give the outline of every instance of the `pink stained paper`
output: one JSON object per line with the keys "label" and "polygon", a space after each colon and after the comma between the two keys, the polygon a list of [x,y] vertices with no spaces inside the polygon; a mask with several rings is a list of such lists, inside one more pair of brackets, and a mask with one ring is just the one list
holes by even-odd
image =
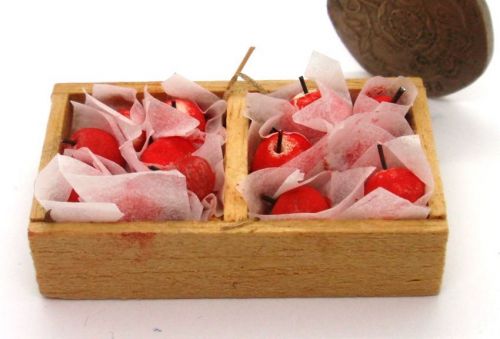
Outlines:
{"label": "pink stained paper", "polygon": [[361,114],[356,114],[349,117],[340,123],[337,127],[341,128],[346,125],[348,129],[349,126],[365,124],[372,124],[383,129],[388,132],[395,137],[414,134],[413,130],[406,119],[401,115],[386,111],[379,112],[372,112]]}
{"label": "pink stained paper", "polygon": [[[263,137],[267,136],[274,129],[303,134],[313,145],[321,141],[328,130],[352,115],[352,102],[339,63],[319,53],[313,52],[305,73],[308,77],[316,81],[322,97],[300,110],[293,106],[290,102],[293,96],[301,92],[301,88],[298,82],[286,86],[268,95],[253,93],[248,93],[245,114],[251,121],[249,136],[249,163],[252,163],[254,154]],[[312,152],[326,145],[321,145],[304,156],[299,167],[307,173],[325,154],[323,153],[316,154]],[[294,165],[298,165],[296,160]]]}
{"label": "pink stained paper", "polygon": [[[283,167],[279,168],[268,168],[251,173],[243,182],[239,184],[238,188],[247,202],[249,208],[250,216],[264,220],[299,219],[321,219],[334,218],[351,205],[363,195],[363,184],[366,179],[373,171],[374,167],[353,169],[343,172],[337,172],[325,171],[307,180],[303,180],[304,176],[301,171],[290,168]],[[272,208],[270,204],[262,200],[262,196],[264,195],[277,199],[281,194],[304,185],[308,185],[316,189],[331,202],[332,206],[328,209],[317,213],[300,213],[276,215],[270,215],[269,213]]]}
{"label": "pink stained paper", "polygon": [[69,175],[101,176],[102,172],[76,159],[57,154],[39,174],[35,183],[35,197],[44,208],[45,210],[50,212],[50,216],[54,221],[63,222],[71,221],[88,222],[111,222],[120,220],[123,214],[115,204],[107,202],[99,203],[94,203],[80,202],[76,203],[67,201],[73,188],[66,178]]}
{"label": "pink stained paper", "polygon": [[375,125],[356,121],[352,121],[338,129],[334,129],[327,137],[328,147],[327,145],[325,160],[327,169],[342,171],[353,167],[357,160],[372,146],[376,144],[385,142],[394,138],[389,132]]}
{"label": "pink stained paper", "polygon": [[[408,169],[418,177],[426,186],[426,193],[418,200],[414,204],[423,206],[427,204],[434,190],[434,183],[432,171],[426,157],[421,145],[419,135],[410,135],[393,139],[383,143],[383,148],[388,168],[395,167],[403,167]],[[376,145],[373,145],[353,166],[374,166],[381,170],[380,161]]]}
{"label": "pink stained paper", "polygon": [[[130,120],[139,125],[143,123],[145,118],[145,112],[143,107],[137,98],[137,91],[133,88],[104,84],[93,84],[92,96],[103,103],[116,110],[120,108],[130,108]],[[128,107],[122,106],[126,103]]]}
{"label": "pink stained paper", "polygon": [[349,117],[352,113],[352,102],[339,95],[332,89],[321,82],[317,81],[318,88],[322,97],[296,112],[293,116],[293,121],[298,124],[305,126],[318,131],[326,132],[329,125],[334,125]]}
{"label": "pink stained paper", "polygon": [[[206,197],[201,201],[196,197],[190,197],[192,203],[196,198],[202,206],[203,212],[203,218],[210,217],[214,214],[218,216],[222,215],[222,209],[224,177],[224,164],[222,148],[224,140],[220,135],[214,134],[202,133],[202,142],[198,149],[192,154],[205,159],[211,166],[216,178],[213,194]],[[124,158],[132,171],[141,172],[151,172],[147,164],[140,161],[138,153],[134,150],[131,140],[121,146],[120,150]],[[175,165],[170,165],[165,167],[154,165],[163,170],[171,170],[175,169]],[[217,198],[214,201],[212,195]],[[185,177],[180,174],[183,178]]]}
{"label": "pink stained paper", "polygon": [[84,147],[79,149],[64,149],[64,155],[70,156],[83,162],[101,171],[101,173],[107,175],[111,175],[122,174],[127,173],[126,170],[119,165],[112,161],[100,156],[95,154],[88,148]]}
{"label": "pink stained paper", "polygon": [[[386,78],[379,76],[371,78],[365,83],[354,104],[353,111],[354,114],[370,112],[390,112],[404,116],[410,109],[418,93],[416,86],[407,78],[402,77],[394,78]],[[398,103],[379,102],[373,98],[374,96],[381,95],[393,96],[402,85],[407,91],[403,94]]]}
{"label": "pink stained paper", "polygon": [[[424,195],[414,203],[400,197],[382,188],[376,189],[358,201],[340,215],[342,219],[372,219],[376,218],[389,219],[407,219],[426,218],[431,210],[426,206],[431,196],[434,189],[434,183],[432,173],[420,143],[420,138],[416,135],[398,137],[383,144],[384,153],[388,167],[403,167],[408,169],[414,173],[426,186],[426,190]],[[366,152],[363,157],[357,161],[356,166],[364,166],[371,165],[381,169],[378,153],[375,145]]]}
{"label": "pink stained paper", "polygon": [[168,79],[162,83],[165,93],[171,97],[186,99],[197,103],[204,112],[206,120],[206,125],[205,132],[210,133],[219,134],[225,138],[225,130],[222,123],[222,119],[227,107],[227,103],[216,95],[196,83],[185,78],[178,74],[174,74]]}
{"label": "pink stained paper", "polygon": [[116,204],[124,215],[122,220],[126,221],[147,220],[153,221],[170,220],[184,220],[191,219],[192,215],[191,206],[185,179],[178,171],[158,171],[154,172],[129,173],[123,175],[103,176],[90,176],[74,174],[67,174],[66,178],[84,202],[110,202]]}
{"label": "pink stained paper", "polygon": [[199,121],[192,117],[188,114],[180,111],[154,97],[148,92],[146,87],[144,94],[144,105],[146,112],[146,117],[147,123],[151,128],[153,132],[152,134],[153,138],[169,137],[174,136],[186,136],[191,132],[199,125]]}
{"label": "pink stained paper", "polygon": [[224,141],[219,135],[213,134],[206,134],[204,142],[193,154],[194,156],[198,156],[205,159],[211,166],[216,176],[216,179],[214,191],[216,192],[221,191],[224,183],[224,173],[222,145]]}
{"label": "pink stained paper", "polygon": [[326,135],[317,142],[309,149],[282,165],[284,167],[290,167],[298,169],[305,173],[305,177],[309,178],[325,170],[345,171],[347,169],[361,166],[353,166],[356,162],[371,146],[375,145],[379,142],[384,142],[395,138],[389,132],[375,125],[354,119],[349,119],[346,123],[330,129]]}
{"label": "pink stained paper", "polygon": [[119,143],[125,141],[125,138],[121,132],[118,126],[112,117],[107,115],[103,115],[99,110],[95,108],[75,101],[71,101],[73,108],[72,133],[73,133],[80,129],[85,128],[95,128],[103,130],[115,136],[115,137]]}
{"label": "pink stained paper", "polygon": [[327,56],[315,51],[313,51],[306,69],[304,75],[309,78],[321,83],[326,87],[332,89],[335,93],[352,107],[352,103],[349,91],[339,62]]}
{"label": "pink stained paper", "polygon": [[[151,170],[144,163],[140,161],[140,156],[143,151],[137,153],[133,146],[133,142],[134,141],[130,140],[123,143],[120,147],[120,151],[122,156],[125,160],[131,172],[146,172]],[[149,140],[149,137],[146,139]]]}
{"label": "pink stained paper", "polygon": [[429,207],[413,204],[409,201],[401,198],[382,188],[378,188],[358,201],[339,215],[339,219],[425,219],[428,215],[430,211]]}
{"label": "pink stained paper", "polygon": [[[85,105],[89,106],[96,109],[105,117],[110,121],[117,125],[120,133],[115,133],[115,137],[116,137],[120,144],[120,145],[127,140],[133,140],[141,136],[143,130],[142,123],[135,122],[132,120],[124,116],[111,107],[107,105],[90,95],[86,93]],[[122,137],[119,137],[121,133]]]}

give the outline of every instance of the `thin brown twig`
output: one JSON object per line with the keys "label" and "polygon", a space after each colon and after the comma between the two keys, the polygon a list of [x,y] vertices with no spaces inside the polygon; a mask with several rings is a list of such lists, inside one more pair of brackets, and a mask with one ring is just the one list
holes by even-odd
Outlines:
{"label": "thin brown twig", "polygon": [[226,99],[232,87],[237,80],[244,67],[255,49],[255,48],[256,47],[252,46],[247,50],[247,52],[245,56],[242,60],[234,74],[230,80],[224,94],[224,99]]}
{"label": "thin brown twig", "polygon": [[263,94],[267,94],[270,92],[267,90],[255,80],[249,76],[243,73],[240,73],[239,75],[242,79],[248,83],[249,83],[258,90],[258,92]]}

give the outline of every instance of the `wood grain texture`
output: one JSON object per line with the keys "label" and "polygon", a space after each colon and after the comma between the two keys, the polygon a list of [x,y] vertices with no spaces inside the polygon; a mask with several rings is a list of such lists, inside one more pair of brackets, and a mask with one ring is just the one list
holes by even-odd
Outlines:
{"label": "wood grain texture", "polygon": [[485,71],[493,52],[493,30],[490,14],[485,0],[442,0],[438,1],[418,0],[393,1],[381,0],[347,1],[337,0],[328,0],[328,14],[340,38],[357,61],[370,73],[385,76],[418,74],[422,77],[431,96],[438,96],[449,94],[465,87],[477,79]]}
{"label": "wood grain texture", "polygon": [[243,198],[236,188],[237,184],[248,174],[248,154],[247,149],[248,127],[249,125],[248,120],[243,114],[245,106],[245,99],[246,91],[241,89],[237,89],[232,91],[228,99],[228,107],[226,120],[227,134],[227,138],[225,152],[225,175],[224,198],[224,220],[229,221],[240,221],[248,219],[247,206]]}
{"label": "wood grain texture", "polygon": [[78,299],[125,298],[265,297],[431,295],[439,291],[446,239],[446,226],[444,220],[435,220],[422,225],[421,221],[345,221],[333,223],[328,221],[251,222],[244,224],[221,222],[211,222],[207,224],[179,222],[130,224],[126,226],[107,224],[63,224],[31,223],[29,234],[41,292],[48,297]]}
{"label": "wood grain texture", "polygon": [[[71,119],[69,97],[69,93],[53,93],[51,97],[52,105],[46,129],[45,139],[40,160],[39,171],[44,168],[59,151],[61,141],[68,136],[71,125]],[[44,219],[46,213],[42,206],[34,198],[33,201],[30,218],[32,220],[36,220],[40,221]]]}
{"label": "wood grain texture", "polygon": [[[247,173],[247,134],[248,122],[243,116],[245,92],[255,90],[252,86],[243,82],[236,83],[228,98],[226,155],[225,212],[224,221],[196,222],[74,223],[52,223],[43,221],[44,212],[34,204],[29,230],[29,240],[41,293],[47,297],[73,299],[144,298],[253,297],[370,296],[430,295],[438,293],[443,270],[448,231],[445,208],[424,88],[420,79],[413,79],[420,91],[410,121],[420,135],[425,150],[431,164],[436,182],[436,192],[431,201],[431,218],[424,220],[279,221],[271,222],[247,220],[247,206],[235,188],[236,183]],[[84,90],[90,92],[92,84],[57,84],[54,88],[52,109],[41,161],[41,168],[58,152],[60,142],[70,130],[72,112],[68,100],[81,99]],[[227,88],[227,82],[200,82],[198,83],[221,96]],[[365,83],[363,79],[347,80],[353,98]],[[269,91],[275,90],[291,81],[259,81]],[[159,94],[163,91],[159,82],[147,83],[150,93]],[[141,94],[146,83],[116,83],[136,88]]]}

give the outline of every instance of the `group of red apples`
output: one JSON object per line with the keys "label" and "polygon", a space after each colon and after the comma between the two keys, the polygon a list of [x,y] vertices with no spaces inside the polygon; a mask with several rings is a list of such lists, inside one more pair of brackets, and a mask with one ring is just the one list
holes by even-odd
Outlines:
{"label": "group of red apples", "polygon": [[[215,176],[214,171],[206,160],[193,154],[196,150],[195,144],[187,138],[177,136],[160,138],[148,142],[145,131],[133,142],[136,151],[144,150],[139,159],[152,170],[165,170],[176,169],[186,177],[187,188],[198,196],[200,200],[213,191],[215,183]],[[283,131],[279,130],[264,138],[257,148],[251,166],[252,171],[273,167],[279,167],[308,149],[312,146],[309,140],[300,133]],[[390,169],[386,167],[382,148],[379,144],[379,152],[383,169],[374,173],[365,183],[364,191],[365,195],[376,189],[381,187],[411,202],[418,200],[425,192],[425,184],[408,169],[399,167]],[[270,214],[315,213],[331,208],[331,202],[316,189],[307,185],[303,185],[282,194],[276,200],[265,197],[272,205]],[[76,149],[86,147],[96,154],[125,167],[126,163],[120,152],[118,142],[114,136],[107,132],[96,128],[83,128],[76,131],[69,139],[64,141],[64,147]],[[164,102],[199,121],[197,129],[204,132],[206,123],[203,112],[196,103],[185,99],[171,98]],[[321,98],[321,93],[317,90],[309,92],[302,78],[300,78],[304,92],[293,98],[291,102],[297,109],[301,109]],[[392,96],[385,94],[372,98],[380,102],[397,102],[405,90],[401,88]],[[124,104],[115,108],[119,113],[130,119],[130,104]],[[78,202],[79,198],[76,192],[72,191],[68,201],[73,202]]]}
{"label": "group of red apples", "polygon": [[[187,188],[198,196],[200,200],[213,191],[215,183],[215,172],[204,158],[193,155],[196,150],[194,143],[188,138],[174,136],[170,137],[159,138],[148,143],[139,159],[152,170],[165,170],[176,169],[186,177]],[[85,147],[89,149],[95,154],[110,160],[125,168],[126,163],[119,149],[119,143],[112,134],[97,128],[82,128],[73,133],[71,137],[63,142],[63,147],[77,149]],[[205,117],[201,109],[195,102],[183,99],[170,98],[164,102],[199,121],[198,129],[204,133],[206,122]],[[142,150],[147,140],[145,131],[133,142],[136,151]],[[116,111],[130,119],[130,104],[124,102],[123,105],[116,107]],[[74,190],[70,193],[69,202],[79,202],[79,197]]]}
{"label": "group of red apples", "polygon": [[[304,135],[295,132],[277,131],[265,137],[258,146],[250,170],[255,171],[270,167],[279,167],[308,149],[312,146],[310,142]],[[382,146],[378,144],[378,148],[381,164],[383,169],[370,176],[365,183],[364,190],[365,195],[380,187],[413,203],[425,194],[425,184],[409,170],[401,167],[387,168]],[[314,213],[331,208],[331,202],[316,189],[307,185],[303,185],[282,194],[275,200],[269,197],[263,197],[267,202],[272,203],[271,214]],[[292,99],[290,103],[300,110],[322,97],[318,90],[309,92],[302,77],[300,77],[303,92]],[[380,103],[385,102],[397,103],[406,90],[402,87],[392,96],[386,94],[372,97]]]}

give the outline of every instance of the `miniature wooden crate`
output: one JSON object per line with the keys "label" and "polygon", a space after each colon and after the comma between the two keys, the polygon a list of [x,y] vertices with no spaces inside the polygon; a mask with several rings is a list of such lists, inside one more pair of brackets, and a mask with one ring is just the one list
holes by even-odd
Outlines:
{"label": "miniature wooden crate", "polygon": [[[339,221],[323,220],[253,221],[248,219],[247,206],[235,188],[236,183],[247,174],[247,142],[248,120],[242,115],[246,92],[254,89],[243,83],[236,83],[228,98],[227,125],[227,142],[225,148],[225,165],[226,173],[224,218],[205,222],[180,221],[97,223],[56,223],[44,221],[45,211],[34,201],[29,227],[29,239],[40,291],[45,297],[71,299],[265,297],[372,296],[408,296],[433,295],[439,292],[443,270],[448,230],[443,193],[433,139],[425,89],[420,79],[412,79],[420,91],[408,119],[420,137],[434,174],[435,192],[429,204],[431,209],[430,218],[423,220],[359,220]],[[52,106],[40,166],[44,167],[57,152],[61,141],[69,136],[72,114],[70,100],[83,100],[83,88],[90,93],[92,84],[56,84],[52,96]],[[226,89],[227,82],[198,82],[202,86],[219,95]],[[347,80],[352,96],[356,98],[365,80]],[[261,86],[272,91],[284,85],[289,81],[261,81]],[[150,93],[159,95],[163,92],[159,83],[147,83]],[[117,83],[142,91],[146,83]]]}

